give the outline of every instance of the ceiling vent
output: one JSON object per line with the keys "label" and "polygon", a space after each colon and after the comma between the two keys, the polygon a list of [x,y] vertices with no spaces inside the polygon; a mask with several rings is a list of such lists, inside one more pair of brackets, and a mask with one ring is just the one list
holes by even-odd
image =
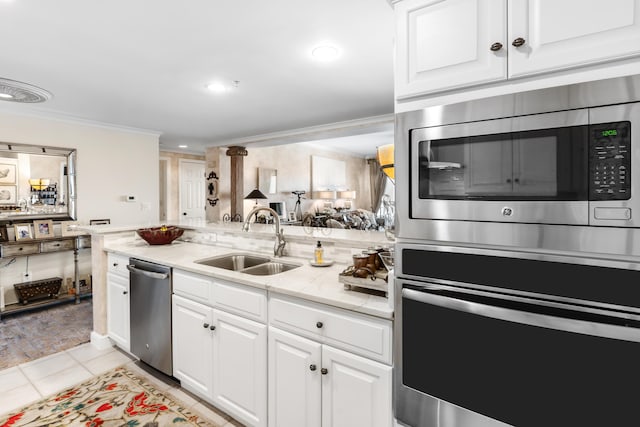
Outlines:
{"label": "ceiling vent", "polygon": [[52,94],[44,89],[28,84],[8,79],[0,78],[0,100],[5,101],[24,103],[37,103],[44,102],[52,98]]}

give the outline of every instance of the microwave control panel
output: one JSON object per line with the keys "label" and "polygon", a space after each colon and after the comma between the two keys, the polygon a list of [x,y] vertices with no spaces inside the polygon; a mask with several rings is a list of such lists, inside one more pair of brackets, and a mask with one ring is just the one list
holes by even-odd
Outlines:
{"label": "microwave control panel", "polygon": [[630,136],[631,128],[629,121],[596,124],[590,125],[590,154],[589,158],[590,194],[589,199],[594,201],[605,200],[626,200],[631,198],[631,140]]}

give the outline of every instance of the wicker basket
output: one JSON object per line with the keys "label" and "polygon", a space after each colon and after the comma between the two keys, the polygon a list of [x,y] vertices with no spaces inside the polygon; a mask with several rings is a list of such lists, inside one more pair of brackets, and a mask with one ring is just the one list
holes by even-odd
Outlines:
{"label": "wicker basket", "polygon": [[19,300],[23,304],[28,304],[29,300],[37,299],[42,297],[57,298],[62,282],[62,278],[54,277],[56,278],[51,278],[17,284],[13,285]]}

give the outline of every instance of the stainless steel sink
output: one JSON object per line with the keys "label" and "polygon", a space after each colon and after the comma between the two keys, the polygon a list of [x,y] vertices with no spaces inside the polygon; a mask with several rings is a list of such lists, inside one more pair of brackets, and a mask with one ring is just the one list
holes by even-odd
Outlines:
{"label": "stainless steel sink", "polygon": [[229,270],[238,271],[261,264],[269,262],[271,258],[247,254],[236,253],[234,254],[229,254],[195,261],[195,263]]}
{"label": "stainless steel sink", "polygon": [[300,266],[300,265],[272,261],[264,263],[242,270],[243,273],[254,275],[272,275],[280,273],[294,269]]}

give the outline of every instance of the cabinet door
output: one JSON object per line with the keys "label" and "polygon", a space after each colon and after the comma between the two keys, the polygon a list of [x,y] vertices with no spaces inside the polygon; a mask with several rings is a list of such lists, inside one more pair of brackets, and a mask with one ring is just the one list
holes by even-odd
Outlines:
{"label": "cabinet door", "polygon": [[212,324],[213,310],[211,308],[175,295],[172,296],[172,326],[173,370],[174,376],[181,381],[182,386],[189,390],[206,398],[211,399],[213,395],[212,387],[213,331],[209,328]]}
{"label": "cabinet door", "polygon": [[[506,42],[506,0],[406,0],[395,5],[397,24],[396,73],[395,71],[396,97],[400,99],[418,95],[507,79]],[[505,46],[495,50],[491,49],[497,42]]]}
{"label": "cabinet door", "polygon": [[[509,77],[522,76],[598,63],[634,56],[640,54],[640,0],[620,0],[607,2],[599,0],[567,0],[557,1],[535,0],[518,0],[509,3]],[[515,47],[510,43],[517,38],[525,39],[523,46]]]}
{"label": "cabinet door", "polygon": [[269,326],[269,427],[321,427],[321,344],[280,330]]}
{"label": "cabinet door", "polygon": [[213,332],[214,341],[213,362],[213,403],[244,423],[253,426],[267,426],[267,330],[265,325],[219,310],[213,309],[215,330]]}
{"label": "cabinet door", "polygon": [[107,322],[108,336],[120,347],[127,351],[130,351],[129,290],[129,278],[109,273],[107,275]]}
{"label": "cabinet door", "polygon": [[322,427],[388,427],[392,425],[392,393],[391,389],[392,367],[324,345],[322,349],[322,367],[327,371],[322,376]]}

